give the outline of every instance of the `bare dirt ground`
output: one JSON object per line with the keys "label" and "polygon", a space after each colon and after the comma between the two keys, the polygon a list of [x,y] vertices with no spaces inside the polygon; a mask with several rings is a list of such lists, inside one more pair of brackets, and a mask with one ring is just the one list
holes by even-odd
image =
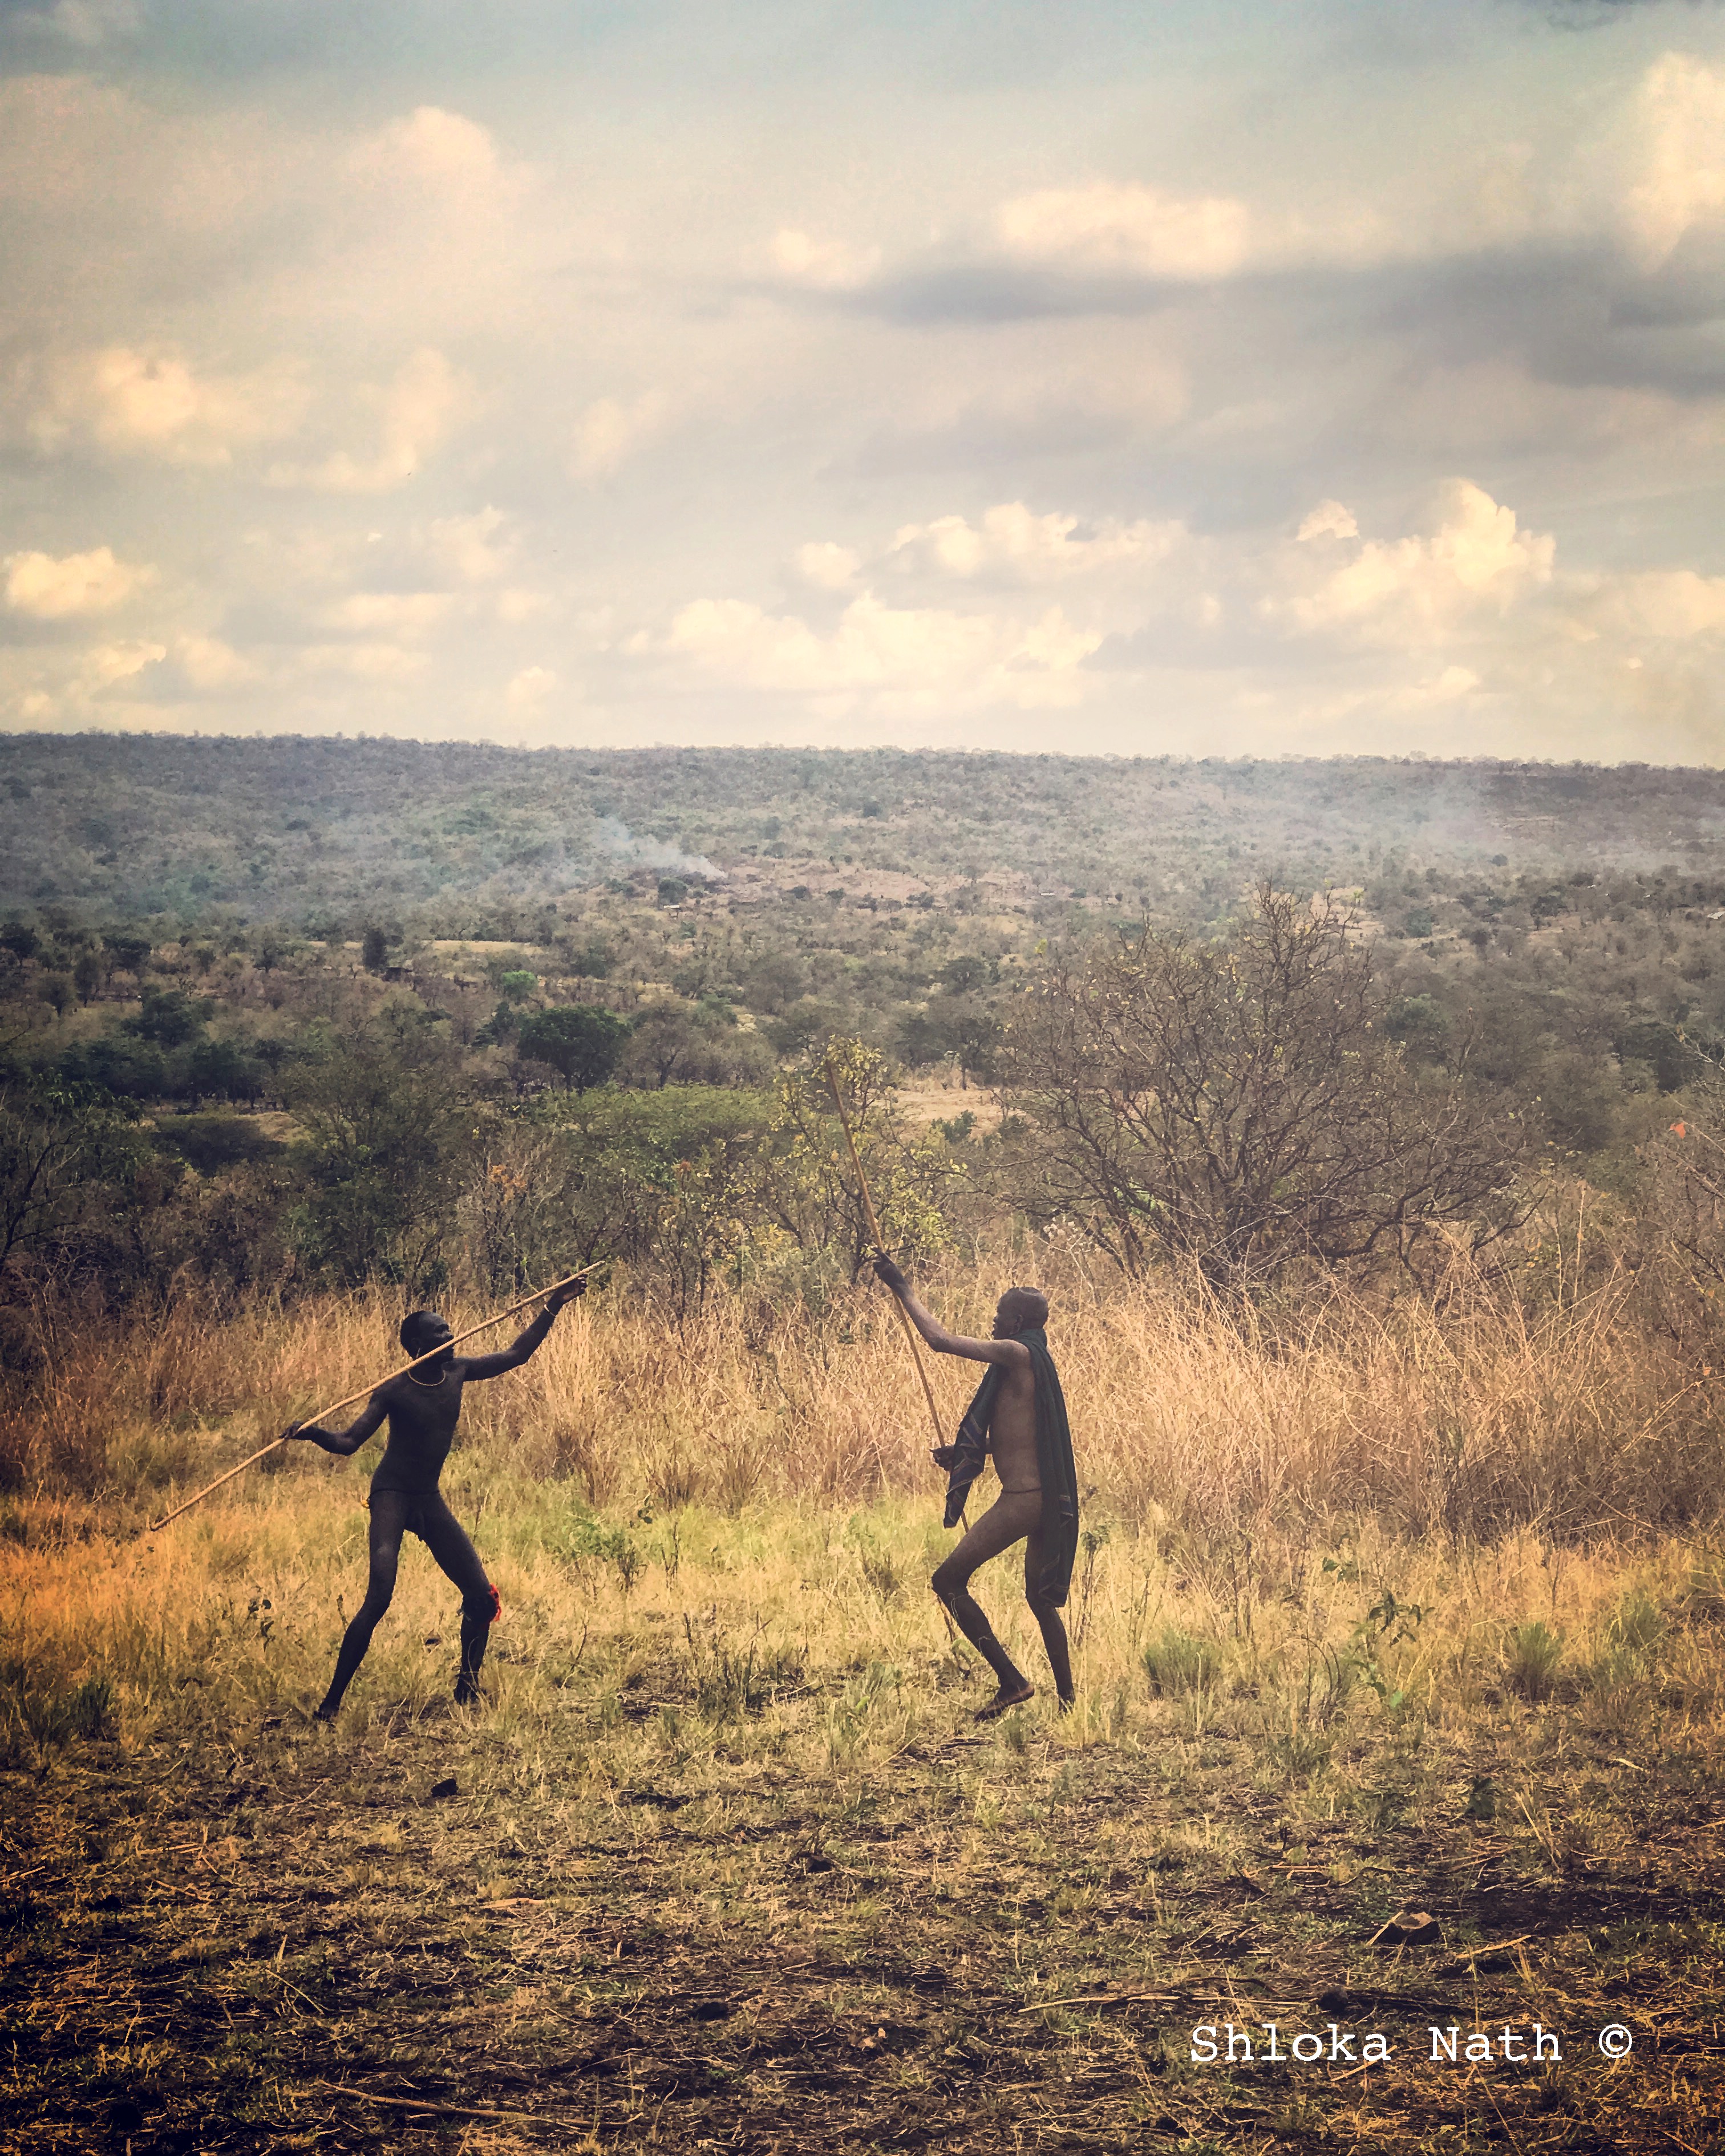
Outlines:
{"label": "bare dirt ground", "polygon": [[[1543,1730],[1543,1767],[1501,1797],[1490,1745],[1432,1764],[1416,1826],[1392,1784],[1373,1808],[1327,1818],[1314,1790],[1266,1776],[1258,1747],[1202,1717],[1168,1746],[1056,1743],[1042,1705],[980,1732],[949,1657],[901,1675],[943,1695],[953,1733],[817,1777],[753,1753],[746,1714],[716,1749],[680,1748],[677,1718],[696,1710],[670,1662],[608,1708],[571,1697],[562,1720],[522,1734],[445,1707],[352,1712],[341,1726],[208,1727],[152,1749],[75,1741],[4,1777],[0,2136],[20,2156],[56,2151],[740,2148],[754,2152],[1209,2150],[1711,2150],[1725,2122],[1725,1893],[1718,1767],[1673,1729],[1645,1759],[1608,1756],[1555,1707]],[[631,1786],[577,1794],[577,1766],[616,1712],[660,1725],[664,1770]],[[1194,2064],[1194,2030],[1248,2033],[1254,2062]],[[1322,2061],[1266,2061],[1268,2024],[1322,2038]],[[1504,2058],[1538,2024],[1557,2036],[1560,2062]],[[1373,1935],[1412,1907],[1435,1920],[1430,1943]],[[1620,2061],[1602,2056],[1599,2032],[1621,2025],[1634,2046]],[[1431,2029],[1455,2026],[1459,2058],[1433,2062]],[[1368,2030],[1387,2040],[1387,2063],[1353,2064]],[[1489,2040],[1490,2061],[1465,2057],[1474,2031]]]}

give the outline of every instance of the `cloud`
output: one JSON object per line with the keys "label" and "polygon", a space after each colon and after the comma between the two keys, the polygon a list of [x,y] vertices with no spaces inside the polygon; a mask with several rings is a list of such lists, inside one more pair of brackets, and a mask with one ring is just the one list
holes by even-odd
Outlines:
{"label": "cloud", "polygon": [[[1389,542],[1362,542],[1347,561],[1322,573],[1316,583],[1285,598],[1266,598],[1265,608],[1309,632],[1328,631],[1368,641],[1414,644],[1450,634],[1465,617],[1487,611],[1503,615],[1532,588],[1550,582],[1555,552],[1554,538],[1521,530],[1513,510],[1500,505],[1475,483],[1458,477],[1444,484],[1435,530]],[[1314,516],[1341,506],[1325,503]]]}
{"label": "cloud", "polygon": [[802,582],[819,589],[839,592],[852,583],[861,565],[860,556],[853,550],[834,542],[808,542],[798,547],[793,558],[795,572]]}
{"label": "cloud", "polygon": [[85,694],[97,696],[131,681],[167,656],[167,646],[157,642],[133,641],[99,645],[82,654],[79,668],[78,687]]}
{"label": "cloud", "polygon": [[1693,55],[1674,52],[1665,54],[1648,71],[1639,88],[1630,118],[1631,176],[1622,201],[1623,223],[1644,266],[1651,268],[1666,261],[1693,228],[1717,222],[1725,209],[1725,78]]}
{"label": "cloud", "polygon": [[1105,519],[1088,528],[1074,515],[1035,514],[1021,501],[988,508],[975,525],[956,515],[900,528],[880,562],[887,571],[961,579],[1038,584],[1095,576],[1100,572],[1146,571],[1164,560],[1184,535],[1180,524]]}
{"label": "cloud", "polygon": [[472,404],[473,384],[439,351],[423,346],[408,358],[385,388],[363,393],[378,412],[378,445],[374,455],[359,458],[339,450],[312,467],[276,465],[269,475],[273,484],[336,494],[365,495],[391,491],[418,476]]}
{"label": "cloud", "polygon": [[199,374],[177,350],[114,345],[99,350],[42,357],[19,366],[5,402],[16,417],[12,424],[40,454],[54,454],[77,444],[117,454],[211,466],[228,465],[236,448],[280,438],[295,430],[309,400],[300,368],[287,362],[245,375]]}
{"label": "cloud", "polygon": [[54,0],[53,6],[39,9],[21,8],[11,15],[11,26],[15,31],[49,36],[89,53],[108,43],[135,34],[142,24],[142,12],[137,0]]}
{"label": "cloud", "polygon": [[800,229],[784,228],[777,232],[768,250],[773,272],[778,280],[818,291],[847,292],[857,290],[870,282],[880,268],[883,252],[878,245],[859,246],[835,239],[817,237]]}
{"label": "cloud", "polygon": [[1327,536],[1347,539],[1358,536],[1358,528],[1356,518],[1344,505],[1332,500],[1326,500],[1317,504],[1307,516],[1299,527],[1296,536],[1300,542],[1308,542]]}
{"label": "cloud", "polygon": [[503,511],[489,504],[479,512],[433,520],[427,528],[426,552],[449,576],[464,583],[480,583],[495,579],[506,570],[514,551]]}
{"label": "cloud", "polygon": [[744,601],[700,599],[682,608],[672,623],[670,648],[730,682],[755,690],[819,699],[864,694],[912,706],[954,697],[972,706],[1001,702],[1027,707],[1069,704],[1083,693],[1076,671],[1102,640],[1100,634],[1077,629],[1056,607],[1029,623],[1001,614],[887,607],[871,593],[863,593],[845,608],[834,633],[823,637],[798,617],[771,614]]}
{"label": "cloud", "polygon": [[326,619],[331,627],[369,635],[423,637],[441,624],[449,614],[454,601],[449,593],[421,591],[410,593],[365,592],[353,593],[329,609]]}
{"label": "cloud", "polygon": [[1009,259],[1086,275],[1122,275],[1193,281],[1230,276],[1245,264],[1251,246],[1252,218],[1246,203],[1230,197],[1178,197],[1147,186],[1098,181],[1082,187],[1042,189],[1013,198],[1000,206],[995,219],[999,245]]}
{"label": "cloud", "polygon": [[658,391],[649,391],[629,403],[607,397],[589,403],[577,423],[569,465],[573,475],[589,483],[612,477],[649,440],[663,429],[669,414],[669,401]]}
{"label": "cloud", "polygon": [[505,171],[490,130],[463,115],[436,105],[424,105],[387,126],[356,151],[352,163],[359,172],[380,173],[436,187],[447,187],[465,194],[493,189],[505,180]]}
{"label": "cloud", "polygon": [[7,604],[13,611],[39,620],[54,621],[110,611],[154,579],[154,568],[121,562],[105,545],[88,552],[56,558],[39,551],[8,554],[0,563],[6,572],[5,593]]}
{"label": "cloud", "polygon": [[561,685],[556,671],[541,665],[531,665],[518,671],[510,680],[505,694],[506,705],[511,712],[532,715],[540,710],[547,696]]}
{"label": "cloud", "polygon": [[300,667],[305,673],[345,675],[378,686],[415,680],[424,674],[430,663],[428,653],[382,640],[307,646],[299,655]]}
{"label": "cloud", "polygon": [[1625,573],[1599,581],[1593,598],[1580,611],[1591,632],[1640,642],[1651,639],[1679,643],[1725,634],[1725,577],[1705,577],[1690,569]]}

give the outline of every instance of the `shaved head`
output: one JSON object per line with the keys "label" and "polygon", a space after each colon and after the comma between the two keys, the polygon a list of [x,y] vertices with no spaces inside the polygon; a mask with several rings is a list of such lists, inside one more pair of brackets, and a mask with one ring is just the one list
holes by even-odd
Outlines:
{"label": "shaved head", "polygon": [[1050,1311],[1049,1301],[1040,1291],[1027,1287],[1013,1287],[1002,1296],[997,1307],[997,1323],[1008,1335],[1041,1329],[1047,1324]]}

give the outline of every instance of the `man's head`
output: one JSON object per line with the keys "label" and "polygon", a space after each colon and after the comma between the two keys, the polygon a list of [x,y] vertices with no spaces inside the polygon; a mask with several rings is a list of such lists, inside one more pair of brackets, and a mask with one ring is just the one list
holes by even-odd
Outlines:
{"label": "man's head", "polygon": [[996,1339],[1013,1338],[1026,1332],[1043,1329],[1047,1323],[1050,1306],[1046,1297],[1040,1291],[1024,1287],[1014,1287],[1006,1291],[999,1301],[992,1334]]}
{"label": "man's head", "polygon": [[410,1357],[416,1358],[428,1355],[449,1342],[453,1337],[445,1319],[434,1311],[424,1309],[409,1312],[402,1322],[399,1330],[399,1341]]}

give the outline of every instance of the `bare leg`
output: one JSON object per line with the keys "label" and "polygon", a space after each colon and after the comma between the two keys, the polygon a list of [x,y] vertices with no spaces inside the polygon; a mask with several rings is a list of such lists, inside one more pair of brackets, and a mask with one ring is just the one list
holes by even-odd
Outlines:
{"label": "bare leg", "polygon": [[461,1661],[454,1695],[457,1703],[470,1704],[480,1697],[478,1679],[498,1603],[471,1540],[440,1496],[422,1500],[419,1532],[438,1565],[464,1595],[460,1625]]}
{"label": "bare leg", "polygon": [[1040,1630],[1062,1712],[1070,1707],[1076,1697],[1070,1668],[1068,1638],[1059,1608],[1040,1594],[1040,1578],[1045,1555],[1040,1524],[1026,1540],[1024,1573],[1026,1599]]}
{"label": "bare leg", "polygon": [[379,1491],[372,1498],[369,1532],[369,1573],[366,1594],[357,1612],[348,1625],[340,1648],[336,1670],[324,1701],[316,1711],[316,1720],[333,1720],[347,1690],[368,1648],[374,1630],[392,1602],[401,1541],[405,1530],[408,1502],[399,1492]]}
{"label": "bare leg", "polygon": [[972,1527],[933,1575],[932,1586],[961,1630],[996,1674],[999,1690],[978,1717],[988,1719],[1033,1697],[1034,1688],[1014,1664],[995,1635],[984,1613],[968,1592],[969,1578],[980,1566],[1012,1545],[1040,1523],[1041,1502],[1040,1491],[1014,1496],[1004,1493]]}

